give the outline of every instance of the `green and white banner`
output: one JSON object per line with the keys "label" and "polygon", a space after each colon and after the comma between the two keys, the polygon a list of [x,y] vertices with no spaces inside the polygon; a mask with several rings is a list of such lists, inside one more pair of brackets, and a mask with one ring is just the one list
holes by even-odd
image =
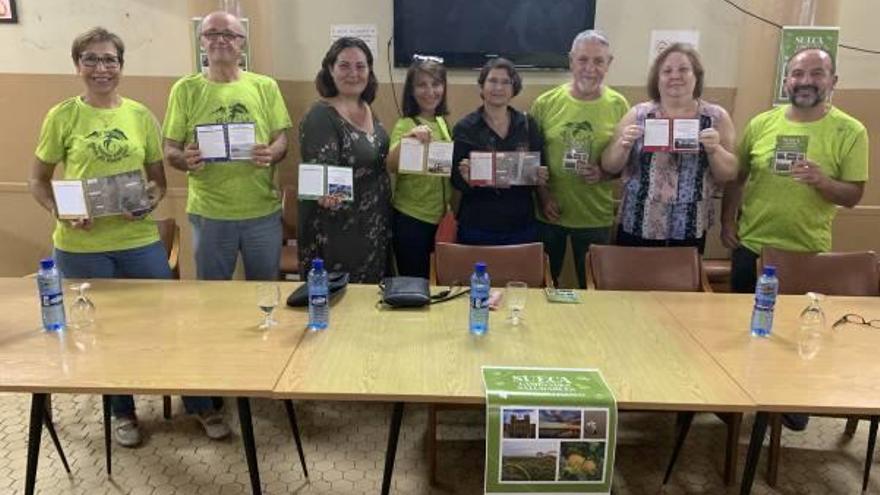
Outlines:
{"label": "green and white banner", "polygon": [[839,39],[839,27],[795,26],[784,26],[780,40],[774,96],[774,104],[785,104],[789,102],[788,95],[784,88],[784,83],[786,64],[790,57],[800,49],[808,47],[816,47],[827,50],[836,64]]}
{"label": "green and white banner", "polygon": [[498,494],[535,493],[571,494],[580,493],[610,493],[611,489],[616,441],[617,411],[615,397],[597,369],[569,369],[490,367],[482,367],[487,409],[485,493]]}

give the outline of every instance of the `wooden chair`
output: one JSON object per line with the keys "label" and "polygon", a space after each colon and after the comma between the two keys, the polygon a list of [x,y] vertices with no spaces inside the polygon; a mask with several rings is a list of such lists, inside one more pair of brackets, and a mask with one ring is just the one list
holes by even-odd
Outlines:
{"label": "wooden chair", "polygon": [[[877,256],[873,251],[850,252],[807,253],[786,251],[772,248],[763,248],[759,264],[776,266],[780,294],[804,294],[811,291],[829,295],[860,296],[880,296],[880,267]],[[781,451],[781,437],[782,423],[780,414],[771,414],[769,420],[771,428],[768,458],[767,480],[769,486],[774,487],[778,479],[778,468]],[[863,490],[867,489],[878,425],[879,416],[845,416],[847,421],[844,433],[850,436],[854,435],[860,419],[870,420],[870,427],[865,467],[863,477]]]}
{"label": "wooden chair", "polygon": [[285,186],[282,190],[282,223],[283,229],[282,246],[280,264],[280,274],[282,279],[291,276],[297,280],[301,276],[299,264],[297,238],[297,197],[295,189],[291,186]]}
{"label": "wooden chair", "polygon": [[[496,246],[476,246],[441,242],[436,244],[430,263],[430,279],[432,285],[451,286],[468,285],[476,262],[481,261],[486,262],[491,284],[495,287],[502,287],[511,281],[523,281],[530,287],[547,287],[553,285],[549,270],[549,262],[544,252],[542,243],[536,243]],[[427,434],[426,448],[429,462],[430,481],[431,485],[437,485],[437,439],[438,411],[457,409],[478,409],[484,407],[480,405],[429,404],[428,415],[429,424]]]}
{"label": "wooden chair", "polygon": [[[657,290],[681,292],[712,292],[698,250],[693,247],[630,247],[607,245],[592,245],[587,255],[585,263],[588,289],[609,290],[629,290],[634,291]],[[738,441],[742,420],[742,413],[715,413],[727,426],[727,443],[725,455],[724,481],[730,486],[735,482],[738,456]],[[675,445],[666,470],[663,483],[668,482],[695,415],[692,411],[677,412]]]}

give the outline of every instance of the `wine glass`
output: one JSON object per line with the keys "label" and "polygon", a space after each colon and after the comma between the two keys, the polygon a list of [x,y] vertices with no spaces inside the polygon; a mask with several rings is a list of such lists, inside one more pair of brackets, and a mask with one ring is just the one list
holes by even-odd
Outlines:
{"label": "wine glass", "polygon": [[506,284],[506,295],[507,303],[510,313],[509,319],[515,327],[519,325],[520,321],[524,319],[522,316],[526,302],[527,294],[527,283],[519,281],[511,281]]}
{"label": "wine glass", "polygon": [[258,328],[267,330],[278,323],[272,317],[275,307],[280,303],[280,289],[277,283],[261,283],[256,286],[257,296],[257,305],[263,313],[263,319]]}
{"label": "wine glass", "polygon": [[70,286],[71,290],[77,293],[75,299],[71,305],[69,312],[70,325],[75,328],[80,329],[90,326],[95,322],[95,307],[92,301],[89,299],[86,291],[91,287],[89,282],[75,284]]}

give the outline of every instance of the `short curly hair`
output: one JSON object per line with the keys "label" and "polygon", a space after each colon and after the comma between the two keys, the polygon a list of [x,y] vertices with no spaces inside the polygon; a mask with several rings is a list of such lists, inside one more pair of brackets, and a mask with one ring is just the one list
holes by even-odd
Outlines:
{"label": "short curly hair", "polygon": [[72,59],[75,65],[78,64],[81,56],[88,46],[94,43],[111,42],[115,47],[121,68],[124,63],[124,54],[125,48],[122,39],[117,35],[102,27],[95,27],[76,37],[72,43],[71,52]]}

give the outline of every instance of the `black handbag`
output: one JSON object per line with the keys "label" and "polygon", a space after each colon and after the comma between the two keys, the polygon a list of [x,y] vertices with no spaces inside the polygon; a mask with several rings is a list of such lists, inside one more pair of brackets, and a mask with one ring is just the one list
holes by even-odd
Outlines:
{"label": "black handbag", "polygon": [[397,277],[386,277],[379,285],[382,295],[381,303],[392,308],[420,307],[453,299],[467,293],[469,289],[463,288],[453,292],[451,288],[434,295],[430,295],[429,282],[426,278],[399,276]]}
{"label": "black handbag", "polygon": [[[349,281],[349,274],[346,272],[330,272],[328,275],[328,293],[329,301],[333,300],[343,293]],[[308,291],[308,282],[301,285],[289,295],[286,302],[289,307],[307,307],[309,302]]]}

